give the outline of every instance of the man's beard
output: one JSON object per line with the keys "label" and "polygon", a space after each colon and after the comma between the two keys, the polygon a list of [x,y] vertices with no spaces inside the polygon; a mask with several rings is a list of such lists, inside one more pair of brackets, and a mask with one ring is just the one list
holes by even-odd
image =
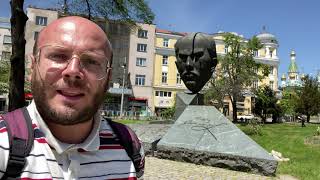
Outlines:
{"label": "man's beard", "polygon": [[[97,111],[104,100],[104,91],[102,90],[96,92],[93,96],[93,102],[88,102],[84,108],[78,110],[72,109],[72,105],[65,104],[66,107],[64,108],[63,112],[58,112],[57,108],[51,107],[55,105],[50,106],[48,100],[48,96],[46,92],[49,89],[54,89],[54,87],[45,82],[41,78],[35,77],[38,75],[33,74],[32,82],[31,87],[34,100],[38,111],[44,121],[48,121],[52,123],[63,125],[73,125],[88,121],[92,119]],[[78,80],[66,80],[65,83],[69,85],[67,87],[82,88],[86,87]]]}

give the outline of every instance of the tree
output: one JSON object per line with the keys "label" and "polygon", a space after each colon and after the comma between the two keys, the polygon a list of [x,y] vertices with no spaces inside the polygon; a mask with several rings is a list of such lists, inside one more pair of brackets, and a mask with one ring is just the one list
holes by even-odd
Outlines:
{"label": "tree", "polygon": [[253,112],[260,117],[261,117],[264,124],[268,115],[272,115],[272,121],[274,122],[279,116],[281,111],[280,110],[280,106],[277,105],[277,103],[278,99],[276,98],[275,93],[270,87],[266,86],[258,89],[255,93],[256,97],[255,98],[255,106],[254,104]]}
{"label": "tree", "polygon": [[0,94],[8,93],[9,89],[9,84],[8,80],[9,82],[10,68],[10,61],[5,59],[1,59],[0,62]]}
{"label": "tree", "polygon": [[150,8],[149,8],[147,3],[143,0],[96,0],[92,1],[86,0],[64,0],[63,2],[64,12],[72,14],[87,14],[88,18],[91,19],[91,17],[102,17],[108,20],[119,20],[134,26],[136,25],[136,22],[143,22],[151,25],[154,19],[154,15]]}
{"label": "tree", "polygon": [[11,10],[12,15],[10,20],[11,24],[12,49],[12,55],[10,61],[11,63],[9,91],[9,106],[8,110],[11,111],[18,108],[25,106],[24,90],[25,70],[25,48],[26,40],[24,39],[25,31],[25,25],[28,18],[24,12],[23,9],[24,0],[10,0]]}
{"label": "tree", "polygon": [[209,84],[211,88],[205,90],[204,97],[204,101],[205,105],[213,105],[218,109],[220,109],[224,107],[224,103],[225,93],[228,87],[225,83],[224,81],[218,80],[215,78],[213,78],[209,80]]}
{"label": "tree", "polygon": [[[251,86],[253,81],[262,79],[264,75],[268,73],[266,66],[255,62],[253,55],[255,51],[259,50],[262,46],[258,39],[254,35],[254,37],[246,41],[241,37],[237,35],[230,33],[226,33],[224,36],[224,42],[226,47],[228,47],[228,52],[222,56],[218,56],[218,66],[216,69],[216,75],[214,83],[218,85],[209,87],[213,92],[217,92],[222,93],[223,97],[226,97],[231,100],[233,111],[233,121],[237,121],[237,104],[238,100],[242,98],[244,90]],[[259,69],[263,69],[263,74],[261,75],[258,71]]]}
{"label": "tree", "polygon": [[310,120],[310,116],[312,115],[315,115],[320,112],[320,92],[319,88],[320,86],[318,82],[317,83],[317,79],[310,76],[306,76],[306,77],[303,81],[303,88],[302,88],[300,93],[299,94],[299,98],[297,104],[297,112],[298,112],[307,116],[307,122],[311,121]]}
{"label": "tree", "polygon": [[280,109],[281,107],[282,114],[286,116],[290,116],[293,120],[297,114],[296,110],[297,106],[297,103],[299,98],[297,92],[298,94],[298,91],[294,89],[284,89],[282,92],[282,97],[279,103]]}

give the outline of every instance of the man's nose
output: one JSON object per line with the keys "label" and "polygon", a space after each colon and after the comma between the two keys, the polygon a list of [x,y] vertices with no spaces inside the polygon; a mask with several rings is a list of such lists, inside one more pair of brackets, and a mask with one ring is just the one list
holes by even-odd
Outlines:
{"label": "man's nose", "polygon": [[189,70],[193,69],[193,63],[194,65],[192,57],[190,56],[189,55],[186,61],[186,68]]}
{"label": "man's nose", "polygon": [[67,78],[82,79],[84,78],[84,74],[83,74],[81,65],[79,57],[73,56],[69,61],[62,73],[62,76]]}

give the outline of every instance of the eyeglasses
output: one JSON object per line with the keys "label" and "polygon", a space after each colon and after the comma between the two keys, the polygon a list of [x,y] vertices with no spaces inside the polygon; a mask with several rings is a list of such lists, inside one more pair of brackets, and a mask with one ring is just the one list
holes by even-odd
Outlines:
{"label": "eyeglasses", "polygon": [[89,77],[97,80],[101,80],[106,77],[109,70],[111,69],[110,64],[110,60],[104,55],[100,53],[93,51],[85,51],[80,54],[76,54],[69,48],[63,46],[53,45],[45,45],[40,47],[37,54],[37,59],[45,62],[50,68],[50,72],[54,72],[62,70],[66,68],[74,57],[78,58],[80,62],[80,67]]}

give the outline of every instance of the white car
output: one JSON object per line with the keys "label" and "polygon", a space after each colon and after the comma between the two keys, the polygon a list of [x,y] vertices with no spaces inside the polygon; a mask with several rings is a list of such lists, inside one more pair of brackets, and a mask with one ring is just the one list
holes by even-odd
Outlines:
{"label": "white car", "polygon": [[245,121],[250,120],[254,118],[254,115],[250,114],[246,114],[248,115],[238,115],[237,118],[238,120]]}

